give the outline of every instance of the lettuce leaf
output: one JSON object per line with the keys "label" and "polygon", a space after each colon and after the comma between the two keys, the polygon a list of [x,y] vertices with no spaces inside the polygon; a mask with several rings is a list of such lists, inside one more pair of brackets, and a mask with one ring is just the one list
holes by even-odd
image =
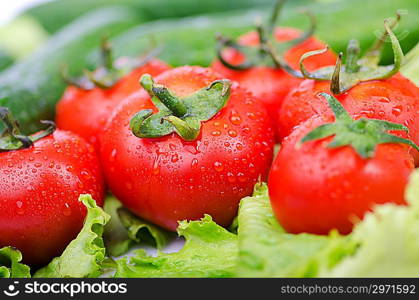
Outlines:
{"label": "lettuce leaf", "polygon": [[26,265],[21,263],[22,255],[20,251],[12,247],[4,247],[0,249],[0,278],[31,278],[30,272],[30,268]]}
{"label": "lettuce leaf", "polygon": [[114,277],[223,277],[231,277],[236,264],[237,252],[237,236],[215,223],[209,215],[207,215],[199,221],[183,221],[179,223],[178,232],[179,236],[183,236],[186,240],[184,247],[179,252],[166,254],[159,252],[157,257],[152,257],[147,255],[144,250],[137,250],[134,256],[129,259],[125,258],[116,261],[117,265],[117,270]]}
{"label": "lettuce leaf", "polygon": [[133,242],[137,244],[141,242],[144,242],[151,245],[156,247],[157,249],[161,249],[167,244],[169,237],[169,232],[168,232],[161,228],[137,217],[133,214],[127,209],[122,207],[118,209],[118,214],[122,224],[126,228],[129,239]]}
{"label": "lettuce leaf", "polygon": [[110,195],[111,196],[106,197],[103,208],[106,213],[110,215],[110,221],[105,225],[104,230],[103,237],[106,250],[107,254],[111,256],[119,256],[124,254],[128,251],[132,244],[132,241],[128,237],[126,229],[122,224],[119,218],[118,214],[118,210],[122,205],[115,197]]}
{"label": "lettuce leaf", "polygon": [[142,242],[152,245],[158,249],[162,249],[167,243],[170,236],[168,232],[161,228],[137,217],[125,208],[123,208],[121,203],[113,196],[108,196],[105,201],[104,209],[111,217],[110,222],[105,226],[104,237],[107,253],[112,256],[119,256],[128,252],[131,247]]}
{"label": "lettuce leaf", "polygon": [[104,227],[111,217],[103,211],[95,202],[90,195],[80,195],[79,199],[87,208],[87,215],[82,229],[78,235],[66,248],[60,257],[56,257],[46,266],[35,273],[34,277],[49,278],[64,278],[68,277],[73,278],[98,277],[101,273],[102,266],[101,265],[105,258],[105,249],[102,237]]}
{"label": "lettuce leaf", "polygon": [[366,215],[363,221],[356,225],[352,234],[352,238],[359,246],[355,254],[341,261],[336,267],[329,271],[323,272],[321,276],[334,277],[419,277],[419,174],[419,169],[412,174],[406,193],[406,197],[410,206],[399,206],[392,204],[377,206],[373,212]]}
{"label": "lettuce leaf", "polygon": [[346,255],[354,250],[355,245],[346,242],[345,238],[334,232],[329,236],[321,236],[309,234],[292,234],[286,233],[276,220],[270,205],[267,184],[258,182],[255,187],[253,196],[242,199],[239,210],[238,223],[239,256],[236,275],[240,277],[312,277],[317,275],[320,269],[329,268]]}

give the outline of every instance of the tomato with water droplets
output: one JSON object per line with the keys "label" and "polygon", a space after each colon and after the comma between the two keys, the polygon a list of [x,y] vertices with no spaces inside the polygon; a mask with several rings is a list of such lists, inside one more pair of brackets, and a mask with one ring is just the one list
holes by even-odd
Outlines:
{"label": "tomato with water droplets", "polygon": [[140,88],[138,81],[141,75],[147,73],[157,75],[170,68],[167,64],[157,59],[153,59],[145,64],[135,69],[115,83],[111,88],[104,88],[97,86],[91,89],[86,89],[72,85],[67,88],[61,100],[57,103],[56,112],[56,118],[57,126],[61,129],[72,131],[84,138],[98,150],[99,149],[98,140],[99,133],[104,127],[114,108],[127,96]]}
{"label": "tomato with water droplets", "polygon": [[102,206],[104,193],[104,181],[101,174],[99,160],[93,147],[83,139],[70,132],[56,130],[55,132],[34,142],[29,148],[0,152],[0,247],[7,246],[12,246],[22,251],[24,263],[39,265],[49,262],[54,256],[59,256],[71,240],[75,238],[82,227],[86,212],[86,208],[78,199],[80,194],[91,194],[98,204]]}
{"label": "tomato with water droplets", "polygon": [[[241,89],[236,82],[230,86],[230,95],[224,107],[211,118],[202,122],[199,134],[194,140],[186,140],[176,132],[158,137],[141,138],[134,135],[130,127],[130,121],[137,112],[151,110],[158,111],[145,89],[133,94],[120,104],[106,126],[100,138],[101,148],[101,159],[108,184],[111,190],[128,208],[141,217],[170,230],[175,230],[180,220],[201,218],[205,214],[211,215],[216,222],[224,226],[229,225],[236,214],[240,199],[252,193],[253,186],[259,178],[266,179],[273,155],[273,129],[264,106],[254,100],[251,94]],[[185,66],[167,71],[153,79],[159,84],[155,88],[164,85],[172,94],[185,99],[221,78],[207,68]],[[255,115],[251,119],[248,115],[249,111]]]}
{"label": "tomato with water droplets", "polygon": [[284,139],[280,150],[273,164],[268,180],[269,194],[273,210],[278,220],[288,233],[302,233],[327,234],[332,230],[336,229],[343,234],[351,232],[353,225],[357,222],[376,205],[387,203],[406,204],[404,195],[409,176],[414,169],[414,162],[412,157],[409,153],[409,147],[403,144],[385,143],[376,145],[375,154],[371,157],[363,159],[350,144],[334,148],[330,148],[333,137],[328,137],[301,143],[302,138],[319,125],[334,122],[330,116],[314,116],[296,127],[294,131]]}

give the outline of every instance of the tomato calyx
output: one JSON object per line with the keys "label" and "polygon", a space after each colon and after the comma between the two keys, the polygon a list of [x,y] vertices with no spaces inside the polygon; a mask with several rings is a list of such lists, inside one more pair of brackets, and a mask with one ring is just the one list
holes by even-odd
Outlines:
{"label": "tomato calyx", "polygon": [[[260,65],[265,65],[277,68],[283,68],[284,66],[279,59],[273,57],[275,54],[278,58],[278,54],[283,55],[286,51],[310,38],[314,32],[316,27],[316,22],[313,14],[307,11],[302,11],[309,17],[310,23],[309,28],[297,38],[286,42],[279,42],[275,39],[274,32],[277,21],[285,0],[277,0],[268,24],[262,24],[261,20],[256,20],[255,25],[259,38],[259,43],[258,47],[241,45],[234,40],[226,37],[220,34],[217,35],[217,43],[216,47],[217,51],[217,57],[222,64],[228,68],[235,70],[245,70]],[[244,62],[237,64],[232,64],[225,59],[223,55],[223,50],[227,48],[232,48],[237,50],[244,55]]]}
{"label": "tomato calyx", "polygon": [[[346,63],[342,66],[342,58],[343,54],[339,53],[335,66],[330,66],[321,68],[313,72],[309,72],[304,66],[304,62],[307,58],[325,53],[329,49],[327,48],[308,52],[303,55],[300,60],[300,68],[301,72],[293,70],[289,67],[283,68],[296,77],[324,81],[331,81],[330,88],[331,92],[336,95],[343,93],[359,83],[367,81],[386,79],[396,74],[399,70],[404,56],[401,47],[397,38],[391,30],[396,25],[400,18],[400,14],[398,12],[396,19],[392,21],[389,19],[384,20],[384,32],[374,43],[364,56],[360,58],[360,51],[359,42],[354,39],[349,41],[347,51]],[[386,66],[379,66],[380,55],[387,35],[390,39],[394,57],[394,64]]]}
{"label": "tomato calyx", "polygon": [[153,103],[159,111],[153,114],[153,110],[149,109],[145,109],[138,112],[131,118],[130,127],[134,135],[140,138],[155,138],[164,136],[175,132],[186,141],[194,141],[199,135],[202,121],[206,121],[210,119],[224,107],[229,99],[231,83],[229,80],[225,79],[213,81],[209,86],[199,90],[192,94],[181,99],[176,96],[166,87],[162,85],[154,83],[153,79],[149,74],[145,74],[141,77],[140,82],[143,87],[149,94]]}
{"label": "tomato calyx", "polygon": [[67,84],[72,85],[84,90],[90,90],[96,87],[107,89],[111,88],[123,77],[131,72],[131,71],[144,65],[157,55],[160,51],[160,48],[153,48],[141,57],[122,57],[116,60],[113,57],[111,44],[105,37],[101,44],[101,64],[95,71],[84,70],[84,76],[77,78],[71,77],[68,73],[67,67],[63,67],[61,73],[62,77]]}
{"label": "tomato calyx", "polygon": [[335,122],[321,125],[310,132],[300,140],[299,144],[310,141],[321,139],[332,136],[334,136],[333,140],[326,146],[330,148],[336,148],[349,145],[353,147],[358,154],[364,159],[374,157],[376,147],[378,144],[393,143],[400,143],[408,145],[419,151],[419,147],[415,143],[408,139],[402,138],[388,133],[389,130],[409,132],[408,128],[402,124],[394,123],[382,120],[361,118],[357,120],[352,119],[352,118],[336,98],[326,93],[320,93],[328,102],[335,116]]}
{"label": "tomato calyx", "polygon": [[55,131],[56,127],[54,122],[45,120],[39,121],[43,124],[48,125],[46,129],[35,134],[28,136],[21,134],[20,127],[18,121],[14,119],[8,108],[4,107],[0,107],[0,119],[3,123],[5,128],[3,132],[0,135],[0,152],[5,152],[27,148],[31,147],[33,143],[51,134]]}

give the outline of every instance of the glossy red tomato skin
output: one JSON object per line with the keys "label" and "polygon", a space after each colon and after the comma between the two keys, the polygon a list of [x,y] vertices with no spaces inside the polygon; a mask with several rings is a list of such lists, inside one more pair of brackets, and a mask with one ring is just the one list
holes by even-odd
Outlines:
{"label": "glossy red tomato skin", "polygon": [[[217,60],[211,65],[214,70],[224,76],[240,83],[241,87],[245,88],[250,91],[266,106],[273,121],[275,122],[283,100],[290,90],[299,84],[303,80],[294,77],[281,69],[263,66],[259,66],[253,67],[247,70],[239,71],[232,70],[224,66],[220,61]],[[311,38],[285,52],[284,58],[292,68],[299,69],[299,61],[302,55],[309,51],[325,48],[325,44],[313,37]],[[321,56],[308,58],[305,62],[307,69],[311,71],[321,67],[330,65],[335,63],[337,57],[332,51],[328,51]],[[301,31],[296,28],[276,28],[275,34],[277,41],[288,41],[296,38],[301,35]],[[240,37],[238,41],[240,45],[251,46],[255,46],[259,44],[259,38],[257,33],[253,31]],[[243,60],[243,56],[236,50],[228,49],[223,52],[224,59],[233,64],[240,64]]]}
{"label": "glossy red tomato skin", "polygon": [[[147,108],[156,109],[145,91],[141,91],[128,98],[117,108],[101,136],[101,159],[109,187],[122,203],[139,216],[170,230],[175,230],[180,220],[200,219],[204,214],[210,214],[217,223],[225,226],[229,225],[236,214],[240,199],[252,193],[253,186],[259,177],[266,178],[273,154],[273,129],[265,108],[254,100],[250,94],[241,89],[234,82],[228,103],[218,114],[208,121],[202,123],[201,134],[195,142],[185,142],[176,133],[157,139],[136,138],[131,132],[128,124],[131,117],[140,110]],[[170,70],[155,78],[157,82],[165,85],[180,97],[185,96],[208,85],[214,80],[219,79],[210,69],[186,66]]]}
{"label": "glossy red tomato skin", "polygon": [[133,92],[140,89],[139,79],[142,74],[148,73],[153,76],[155,76],[170,68],[167,64],[157,59],[153,59],[144,65],[135,69],[130,73],[124,77],[112,87],[108,89],[104,89],[97,87],[91,90],[86,90],[73,86],[69,86],[66,90],[62,98],[58,103],[56,109],[56,121],[58,128],[74,132],[84,138],[98,150],[99,149],[98,140],[98,135],[104,126],[114,108],[127,96]]}
{"label": "glossy red tomato skin", "polygon": [[315,116],[297,127],[289,136],[284,139],[281,149],[273,164],[268,181],[269,193],[275,216],[288,233],[299,233],[328,234],[331,230],[336,229],[343,234],[351,232],[354,222],[360,219],[377,204],[390,203],[405,204],[404,193],[408,178],[414,167],[413,157],[408,153],[408,147],[400,144],[382,144],[377,146],[375,157],[368,159],[363,159],[349,146],[332,149],[325,147],[332,139],[328,138],[299,145],[295,144],[314,128],[322,124],[331,122],[332,118]]}
{"label": "glossy red tomato skin", "polygon": [[[419,144],[419,88],[414,85],[411,81],[399,74],[397,74],[389,79],[370,81],[358,84],[344,93],[335,96],[342,104],[349,113],[355,118],[364,117],[385,120],[402,124],[408,127],[410,131],[408,137]],[[319,93],[324,92],[331,94],[330,89],[330,82],[323,82],[311,80],[305,80],[288,94],[284,101],[281,109],[278,115],[278,122],[276,127],[278,136],[282,139],[291,133],[294,127],[307,120],[314,115],[326,115],[331,116],[332,112],[327,102]]]}
{"label": "glossy red tomato skin", "polygon": [[60,255],[70,241],[76,237],[82,226],[87,209],[78,200],[80,194],[91,194],[99,205],[103,205],[104,184],[97,155],[93,147],[84,140],[69,132],[57,130],[54,133],[36,142],[31,148],[0,153],[0,247],[7,246],[13,246],[22,251],[24,261],[30,264],[41,265],[47,263],[54,257]]}

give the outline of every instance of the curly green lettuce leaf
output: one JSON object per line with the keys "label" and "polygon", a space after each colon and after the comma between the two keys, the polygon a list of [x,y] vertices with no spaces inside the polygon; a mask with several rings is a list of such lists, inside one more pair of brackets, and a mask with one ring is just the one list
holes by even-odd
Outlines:
{"label": "curly green lettuce leaf", "polygon": [[270,205],[267,185],[263,183],[257,183],[252,197],[243,198],[240,204],[238,219],[238,225],[239,255],[236,275],[240,277],[313,277],[317,275],[320,269],[332,267],[338,261],[354,249],[354,245],[346,242],[344,238],[335,233],[328,236],[321,236],[309,234],[292,234],[286,233],[276,220]]}
{"label": "curly green lettuce leaf", "polygon": [[103,236],[104,242],[108,255],[115,256],[119,256],[124,254],[128,251],[132,244],[132,241],[128,237],[126,229],[122,224],[119,218],[118,213],[118,209],[123,205],[113,196],[109,196],[105,199],[103,208],[106,213],[110,215],[110,221],[105,225]]}
{"label": "curly green lettuce leaf", "polygon": [[123,208],[121,203],[113,196],[108,196],[105,201],[104,208],[105,212],[111,216],[110,222],[105,226],[104,239],[107,253],[112,256],[119,256],[128,252],[131,247],[142,242],[144,242],[158,249],[162,249],[168,242],[170,235],[167,231],[159,227],[137,217],[125,208]]}
{"label": "curly green lettuce leaf", "polygon": [[30,268],[26,265],[21,263],[22,259],[22,255],[20,251],[14,248],[9,246],[9,247],[0,248],[0,278],[31,278],[30,272]]}
{"label": "curly green lettuce leaf", "polygon": [[183,221],[179,223],[178,232],[179,236],[183,236],[186,241],[184,246],[179,252],[173,253],[161,253],[160,251],[156,257],[147,256],[144,250],[137,250],[134,256],[129,259],[125,258],[117,261],[117,270],[114,277],[231,277],[236,264],[237,252],[237,236],[215,223],[209,215],[207,215],[199,221]]}
{"label": "curly green lettuce leaf", "polygon": [[90,195],[80,195],[79,199],[87,208],[87,215],[83,227],[78,235],[66,248],[60,257],[55,258],[45,267],[39,270],[35,273],[34,277],[47,278],[73,278],[96,277],[100,276],[103,269],[101,265],[105,258],[105,249],[102,237],[105,224],[109,221],[110,216],[103,211],[95,202]]}
{"label": "curly green lettuce leaf", "polygon": [[419,169],[412,174],[406,193],[406,197],[409,203],[409,206],[399,206],[392,204],[377,206],[373,212],[366,215],[363,221],[356,225],[352,234],[352,239],[357,242],[359,246],[355,254],[342,260],[336,267],[329,271],[323,272],[321,276],[332,277],[419,277],[419,174]]}

